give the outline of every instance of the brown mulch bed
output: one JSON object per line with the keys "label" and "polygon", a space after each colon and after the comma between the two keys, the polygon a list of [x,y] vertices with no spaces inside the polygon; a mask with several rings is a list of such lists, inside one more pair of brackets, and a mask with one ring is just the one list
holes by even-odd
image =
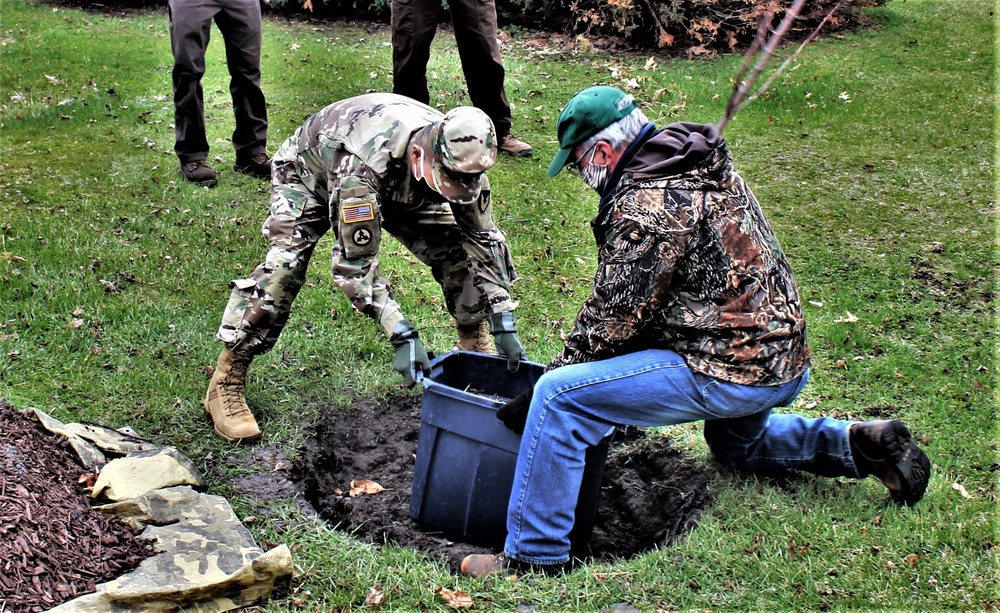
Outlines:
{"label": "brown mulch bed", "polygon": [[137,531],[118,519],[92,509],[85,486],[92,475],[79,464],[65,437],[48,432],[35,421],[0,398],[0,612],[31,613],[43,611],[81,595],[95,591],[97,584],[113,579],[135,568],[147,557],[155,553],[150,542],[138,537]]}

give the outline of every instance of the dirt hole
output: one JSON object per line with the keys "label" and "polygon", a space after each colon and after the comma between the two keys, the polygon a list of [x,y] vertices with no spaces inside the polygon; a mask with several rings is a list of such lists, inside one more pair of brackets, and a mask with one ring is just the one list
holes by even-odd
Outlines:
{"label": "dirt hole", "polygon": [[[409,516],[410,491],[414,472],[414,461],[420,429],[420,396],[398,393],[380,401],[358,399],[351,407],[330,407],[314,427],[289,475],[319,516],[336,528],[366,542],[387,543],[414,548],[445,562],[455,571],[464,555],[490,551],[467,543],[454,542],[417,524]],[[597,515],[589,543],[589,555],[599,559],[630,557],[677,538],[689,531],[713,499],[709,488],[711,470],[671,447],[667,438],[646,436],[634,429],[612,443],[605,466]],[[370,479],[386,489],[376,494],[350,496],[351,481]]]}

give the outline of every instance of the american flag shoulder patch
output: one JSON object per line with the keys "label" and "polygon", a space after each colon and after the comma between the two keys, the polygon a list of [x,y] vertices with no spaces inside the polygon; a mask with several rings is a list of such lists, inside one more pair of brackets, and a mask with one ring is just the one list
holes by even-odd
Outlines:
{"label": "american flag shoulder patch", "polygon": [[355,223],[365,221],[369,221],[374,219],[374,210],[371,203],[361,203],[343,206],[341,212],[344,223]]}

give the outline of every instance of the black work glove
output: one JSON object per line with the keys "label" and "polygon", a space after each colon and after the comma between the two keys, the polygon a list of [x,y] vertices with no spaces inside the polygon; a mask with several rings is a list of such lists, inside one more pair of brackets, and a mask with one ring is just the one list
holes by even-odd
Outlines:
{"label": "black work glove", "polygon": [[506,427],[519,435],[523,433],[533,394],[533,385],[498,409],[496,413],[496,417],[503,422]]}
{"label": "black work glove", "polygon": [[421,381],[425,375],[429,375],[431,370],[428,353],[419,339],[418,331],[408,321],[404,320],[395,326],[389,342],[395,347],[394,369],[403,376],[407,387],[412,387]]}
{"label": "black work glove", "polygon": [[487,318],[490,333],[494,334],[494,339],[498,354],[508,359],[508,372],[517,372],[521,360],[527,360],[526,354],[521,343],[517,337],[515,321],[513,312],[503,312],[490,315]]}

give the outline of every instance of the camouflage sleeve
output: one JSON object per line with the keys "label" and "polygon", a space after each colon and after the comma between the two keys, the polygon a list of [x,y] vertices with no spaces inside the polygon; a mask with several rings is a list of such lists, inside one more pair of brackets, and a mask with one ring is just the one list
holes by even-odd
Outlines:
{"label": "camouflage sleeve", "polygon": [[511,285],[517,278],[512,259],[505,237],[494,222],[491,192],[488,181],[477,202],[470,205],[455,205],[451,207],[455,220],[462,232],[463,238],[463,247],[468,256],[471,269],[476,279],[475,282],[486,298],[484,305],[486,314],[514,311],[518,303],[512,299],[510,292]]}
{"label": "camouflage sleeve", "polygon": [[[645,348],[643,330],[665,300],[678,259],[686,250],[692,234],[691,196],[683,192],[665,192],[661,189],[630,195],[630,202],[612,212],[600,250],[592,293],[579,311],[573,328],[565,339],[563,351],[549,365],[549,369],[574,363],[600,360]],[[646,215],[647,210],[657,212],[656,217]]]}
{"label": "camouflage sleeve", "polygon": [[337,229],[337,241],[332,250],[332,269],[333,279],[358,311],[373,319],[383,330],[387,337],[391,336],[396,325],[405,318],[399,305],[394,298],[388,279],[382,275],[379,265],[379,252],[381,229],[381,196],[375,184],[361,173],[344,177],[332,183],[330,191],[330,212],[338,217],[332,223]]}

